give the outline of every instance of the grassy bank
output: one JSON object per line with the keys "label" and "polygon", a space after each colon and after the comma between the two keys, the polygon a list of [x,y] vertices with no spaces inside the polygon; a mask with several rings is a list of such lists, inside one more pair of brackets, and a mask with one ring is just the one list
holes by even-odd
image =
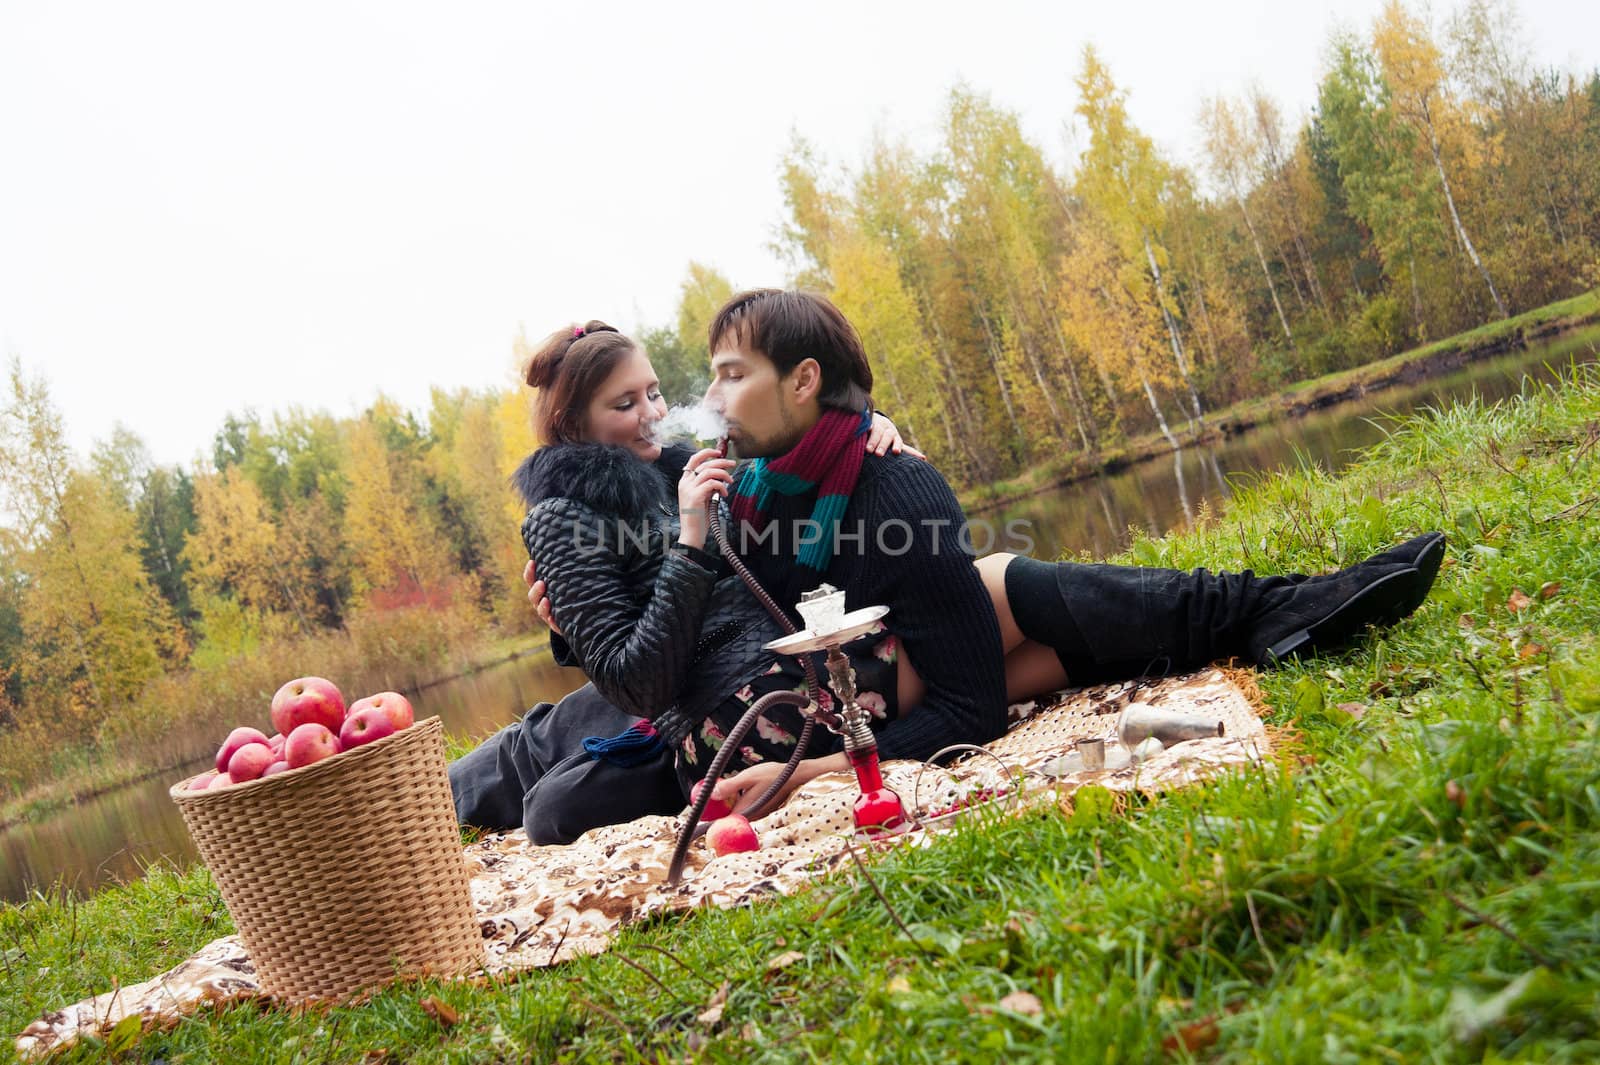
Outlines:
{"label": "grassy bank", "polygon": [[[1206,428],[1196,442],[1213,441],[1282,419],[1294,417],[1344,401],[1450,371],[1477,360],[1488,358],[1600,321],[1600,289],[1572,297],[1365,365],[1300,382],[1270,395],[1245,400],[1206,414]],[[1151,458],[1171,455],[1170,445],[1157,432],[1151,432],[1091,456],[1079,453],[1032,467],[1013,478],[963,489],[958,495],[968,511],[982,511],[1105,472],[1112,472]]]}
{"label": "grassy bank", "polygon": [[[625,933],[613,953],[488,987],[428,984],[390,989],[365,1006],[297,1014],[246,1007],[201,1016],[119,1048],[132,1061],[893,1061],[955,1060],[1592,1061],[1600,1056],[1600,703],[1600,535],[1600,373],[1583,371],[1577,383],[1490,409],[1470,405],[1410,422],[1337,480],[1312,470],[1277,477],[1236,496],[1228,514],[1180,537],[1136,543],[1132,558],[1181,566],[1317,569],[1352,560],[1417,530],[1443,528],[1452,548],[1432,597],[1412,620],[1348,653],[1262,676],[1275,724],[1293,724],[1303,738],[1290,767],[1231,778],[1111,813],[1098,803],[978,823],[930,847],[885,857],[872,872],[883,901],[858,872],[831,878],[793,899],[651,923]],[[42,1011],[170,966],[230,926],[206,872],[164,870],[76,905],[51,897],[0,910],[5,989],[0,1028],[13,1034]],[[66,1055],[68,1061],[101,1060],[110,1048],[92,1045]],[[701,1019],[712,999],[725,997],[718,1020]],[[792,951],[802,960],[774,969],[769,962]],[[432,996],[459,1016],[444,1025]],[[918,938],[899,932],[886,903]]]}
{"label": "grassy bank", "polygon": [[23,727],[0,735],[0,828],[177,768],[214,754],[223,736],[240,723],[265,728],[271,697],[283,681],[307,674],[330,677],[350,697],[382,690],[417,691],[479,667],[544,647],[543,636],[488,640],[481,618],[469,610],[435,610],[418,607],[353,618],[345,630],[269,644],[219,667],[191,670],[152,681],[136,702],[102,724],[92,744],[64,744],[46,727]]}

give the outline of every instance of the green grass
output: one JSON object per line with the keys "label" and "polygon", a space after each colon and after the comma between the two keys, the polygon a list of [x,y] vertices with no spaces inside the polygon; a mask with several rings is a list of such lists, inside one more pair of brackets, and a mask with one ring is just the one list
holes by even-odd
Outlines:
{"label": "green grass", "polygon": [[[486,987],[429,983],[389,989],[364,1006],[295,1014],[247,1006],[199,1016],[121,1048],[125,1061],[192,1062],[397,1061],[1274,1061],[1591,1061],[1600,1059],[1600,657],[1595,628],[1600,550],[1600,372],[1580,370],[1574,382],[1489,409],[1472,404],[1405,422],[1364,461],[1335,480],[1313,469],[1265,479],[1192,533],[1134,544],[1132,560],[1182,566],[1320,569],[1352,560],[1417,530],[1443,528],[1452,548],[1432,597],[1412,619],[1344,655],[1287,668],[1261,678],[1276,724],[1293,724],[1301,740],[1282,766],[1139,803],[1116,815],[1095,804],[983,820],[924,849],[891,854],[873,866],[873,880],[918,941],[908,940],[858,871],[838,875],[791,899],[652,922],[624,932],[612,953]],[[161,871],[78,904],[52,896],[0,910],[0,1027],[13,1034],[42,1011],[167,968],[230,926],[204,870]],[[446,1028],[422,1007],[434,995],[460,1013]],[[1039,1013],[1000,1006],[1015,991],[1037,997]],[[103,1060],[112,1048],[87,1045],[62,1060]],[[724,986],[721,1020],[697,1019]],[[769,972],[770,959],[793,950],[803,960]]]}

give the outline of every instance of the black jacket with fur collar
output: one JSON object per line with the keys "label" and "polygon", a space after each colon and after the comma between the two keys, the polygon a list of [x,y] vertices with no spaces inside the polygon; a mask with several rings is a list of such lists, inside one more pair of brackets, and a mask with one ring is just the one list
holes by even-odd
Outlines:
{"label": "black jacket with fur collar", "polygon": [[674,549],[678,531],[674,486],[690,453],[686,448],[668,447],[654,464],[642,462],[623,447],[593,444],[561,444],[542,447],[521,464],[512,480],[530,507],[521,529],[524,542],[547,586],[553,615],[576,662],[605,697],[620,709],[654,721],[668,744],[675,744],[721,700],[771,661],[758,646],[781,633],[734,577],[718,585],[718,573],[690,555]]}

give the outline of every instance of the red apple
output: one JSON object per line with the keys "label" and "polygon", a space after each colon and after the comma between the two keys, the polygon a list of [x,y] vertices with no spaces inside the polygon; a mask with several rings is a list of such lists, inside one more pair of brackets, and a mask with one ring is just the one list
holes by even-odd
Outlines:
{"label": "red apple", "polygon": [[281,759],[286,737],[283,733],[279,732],[268,738],[268,744],[276,755]]}
{"label": "red apple", "polygon": [[718,819],[712,823],[706,835],[707,841],[717,856],[758,850],[760,846],[757,836],[746,817],[739,814],[732,814]]}
{"label": "red apple", "polygon": [[186,786],[185,790],[195,792],[206,790],[210,783],[218,775],[216,770],[209,770],[190,780]]}
{"label": "red apple", "polygon": [[358,702],[347,716],[340,731],[339,742],[343,750],[369,743],[395,733],[396,727],[386,710],[379,704],[373,703],[363,706]]}
{"label": "red apple", "polygon": [[341,748],[338,739],[332,731],[320,723],[310,722],[298,726],[288,733],[285,745],[285,760],[291,769],[296,769],[324,759],[340,752]]}
{"label": "red apple", "polygon": [[257,779],[263,775],[267,767],[279,759],[267,743],[249,743],[237,750],[227,764],[226,771],[235,782],[243,782]]}
{"label": "red apple", "polygon": [[359,710],[371,706],[377,706],[385,713],[394,725],[394,731],[399,731],[411,726],[414,721],[414,711],[409,701],[399,693],[391,691],[385,691],[368,696],[350,705],[347,712],[347,720]]}
{"label": "red apple", "polygon": [[298,726],[307,723],[318,723],[336,734],[344,719],[345,703],[339,691],[331,682],[319,677],[304,677],[285,683],[273,697],[270,712],[272,722],[277,731],[287,736]]}
{"label": "red apple", "polygon": [[230,760],[237,750],[248,744],[266,744],[269,740],[263,732],[250,727],[238,727],[231,731],[224,743],[219,749],[215,762],[218,773],[226,771]]}
{"label": "red apple", "polygon": [[262,773],[262,779],[290,770],[287,762],[282,760],[278,760],[269,765]]}
{"label": "red apple", "polygon": [[[725,802],[714,797],[707,802],[701,816],[701,821],[715,821],[731,814],[733,809]],[[690,798],[691,806],[697,801],[706,783],[704,779],[693,785]]]}
{"label": "red apple", "polygon": [[226,771],[218,774],[209,781],[207,785],[207,790],[218,790],[230,786],[233,782],[231,777]]}

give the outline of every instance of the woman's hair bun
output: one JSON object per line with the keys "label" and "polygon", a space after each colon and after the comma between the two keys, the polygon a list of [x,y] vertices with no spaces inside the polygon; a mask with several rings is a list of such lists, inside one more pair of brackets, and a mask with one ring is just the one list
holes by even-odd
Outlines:
{"label": "woman's hair bun", "polygon": [[584,408],[620,360],[636,349],[632,341],[610,324],[596,319],[583,324],[569,326],[548,336],[533,353],[524,370],[524,381],[539,392],[536,402],[536,418],[541,438],[547,443],[577,439],[581,436]]}
{"label": "woman's hair bun", "polygon": [[574,345],[582,343],[586,337],[600,333],[620,333],[616,328],[600,320],[590,320],[582,325],[569,327],[552,333],[536,350],[525,368],[524,379],[528,385],[535,388],[546,388],[553,382],[565,358]]}

